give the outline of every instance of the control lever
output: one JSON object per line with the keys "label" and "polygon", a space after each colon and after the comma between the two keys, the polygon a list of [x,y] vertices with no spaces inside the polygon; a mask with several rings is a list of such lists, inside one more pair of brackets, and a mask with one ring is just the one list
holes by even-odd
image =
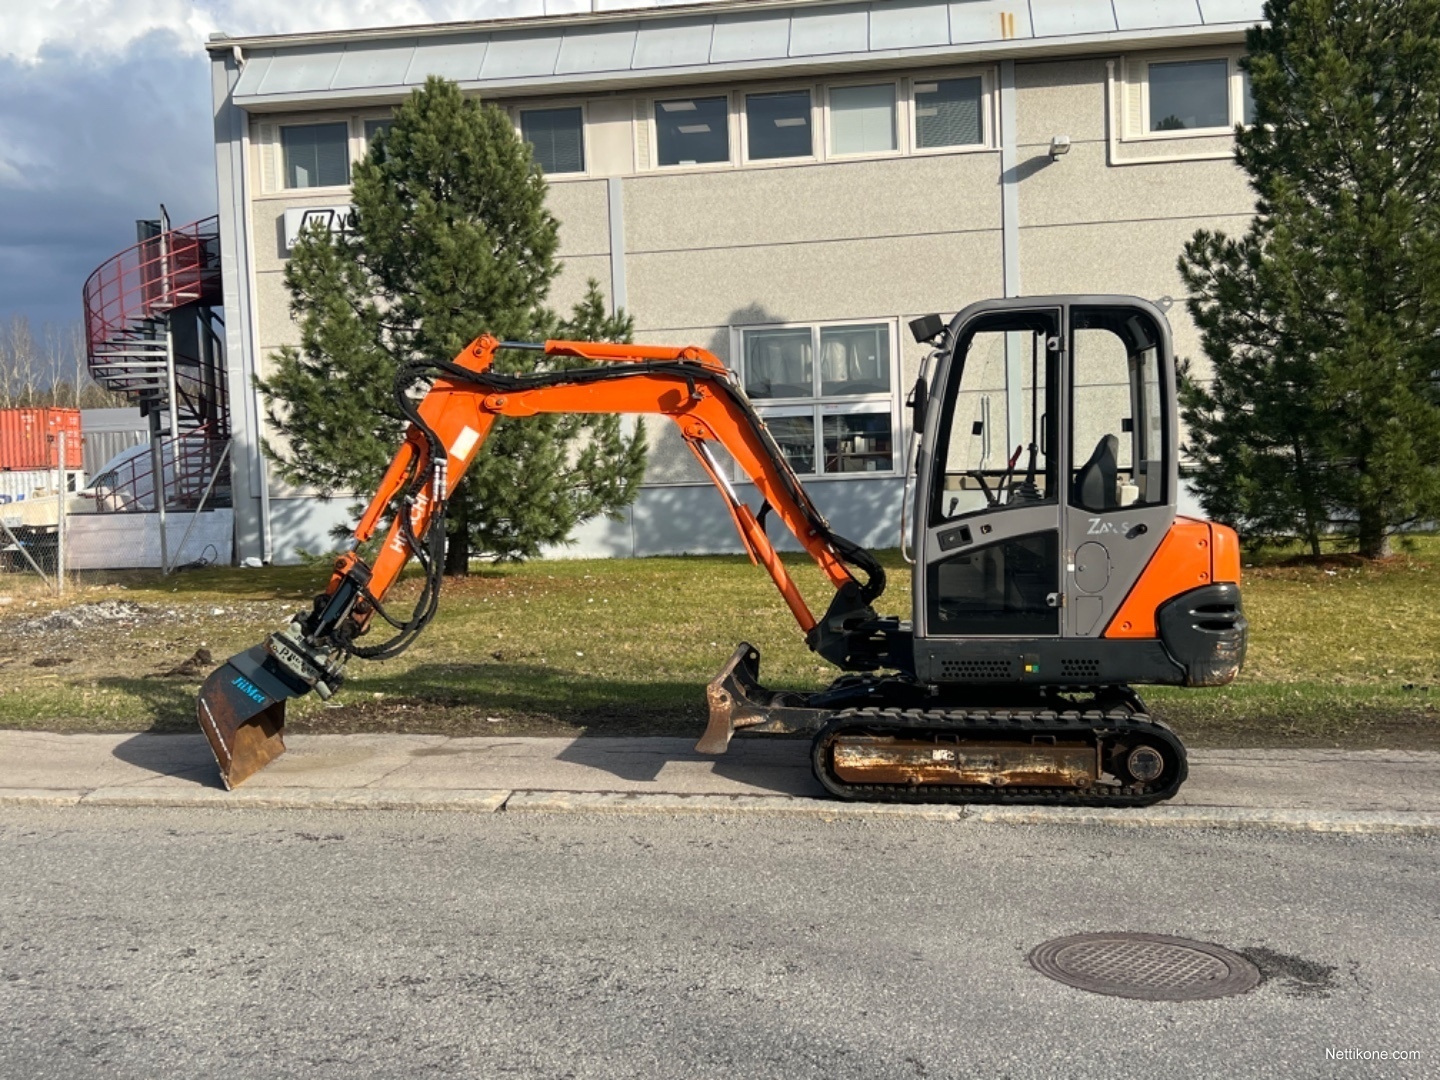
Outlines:
{"label": "control lever", "polygon": [[1033,441],[1028,447],[1028,463],[1024,480],[1017,488],[1011,502],[1038,502],[1044,498],[1035,483],[1037,472],[1038,447]]}

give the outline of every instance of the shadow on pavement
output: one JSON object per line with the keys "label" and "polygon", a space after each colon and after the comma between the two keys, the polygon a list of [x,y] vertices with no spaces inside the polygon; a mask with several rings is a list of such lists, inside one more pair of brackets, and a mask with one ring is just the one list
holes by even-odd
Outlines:
{"label": "shadow on pavement", "polygon": [[203,735],[181,735],[140,733],[114,747],[113,754],[118,760],[158,775],[190,779],[203,786],[221,788],[219,772],[208,744]]}
{"label": "shadow on pavement", "polygon": [[663,769],[671,765],[701,765],[715,776],[770,793],[800,796],[824,795],[824,791],[813,776],[809,762],[809,740],[762,736],[734,739],[726,753],[717,757],[696,752],[693,739],[663,738],[634,739],[597,736],[578,737],[557,756],[557,760],[605,772],[627,782],[657,783]]}

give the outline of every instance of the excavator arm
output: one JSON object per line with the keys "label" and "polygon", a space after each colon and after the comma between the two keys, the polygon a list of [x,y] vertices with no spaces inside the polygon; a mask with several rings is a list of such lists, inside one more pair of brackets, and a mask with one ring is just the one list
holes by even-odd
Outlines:
{"label": "excavator arm", "polygon": [[[207,679],[198,701],[198,714],[227,786],[233,788],[283,752],[284,703],[313,689],[326,699],[340,687],[348,658],[390,658],[406,648],[433,618],[441,589],[445,507],[499,417],[523,418],[545,413],[662,415],[676,424],[682,438],[721,494],[747,553],[769,573],[812,649],[844,670],[873,670],[887,661],[873,646],[874,601],[885,588],[884,570],[866,549],[832,532],[732,375],[714,355],[701,349],[583,342],[507,343],[482,335],[451,361],[407,367],[397,380],[397,401],[410,420],[406,435],[355,530],[352,550],[337,559],[330,581],[309,612],[261,644],[232,658]],[[835,598],[820,620],[811,611],[766,533],[765,518],[773,512],[836,588]],[[420,596],[408,617],[398,617],[384,601],[412,558],[425,572]],[[494,357],[501,348],[539,351],[556,362],[552,369],[516,375],[495,371]],[[711,448],[722,446],[758,490],[763,505],[756,514],[741,500]],[[389,640],[370,646],[363,640],[378,619],[397,631]],[[388,530],[372,565],[357,550],[384,527]],[[434,380],[417,405],[406,391],[420,377]],[[716,753],[728,741],[729,725],[721,738],[709,732],[700,747]],[[748,646],[740,647],[728,668],[758,660]],[[566,360],[585,361],[585,366],[563,366]]]}

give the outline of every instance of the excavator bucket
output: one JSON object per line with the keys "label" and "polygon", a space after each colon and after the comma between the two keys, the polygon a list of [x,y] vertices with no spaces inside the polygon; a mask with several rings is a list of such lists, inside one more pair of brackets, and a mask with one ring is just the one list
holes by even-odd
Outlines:
{"label": "excavator bucket", "polygon": [[275,663],[266,644],[261,644],[235,656],[211,674],[202,687],[198,701],[198,719],[216,758],[224,787],[232,790],[285,751],[282,734],[287,700],[307,692],[309,687],[297,688],[273,670]]}

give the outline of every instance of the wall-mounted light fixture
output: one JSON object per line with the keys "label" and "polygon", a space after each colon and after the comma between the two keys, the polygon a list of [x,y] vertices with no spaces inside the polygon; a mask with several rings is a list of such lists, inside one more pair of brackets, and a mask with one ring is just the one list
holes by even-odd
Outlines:
{"label": "wall-mounted light fixture", "polygon": [[1069,135],[1056,135],[1051,137],[1049,148],[1049,155],[1052,160],[1058,159],[1061,156],[1069,152],[1071,145],[1071,141]]}

